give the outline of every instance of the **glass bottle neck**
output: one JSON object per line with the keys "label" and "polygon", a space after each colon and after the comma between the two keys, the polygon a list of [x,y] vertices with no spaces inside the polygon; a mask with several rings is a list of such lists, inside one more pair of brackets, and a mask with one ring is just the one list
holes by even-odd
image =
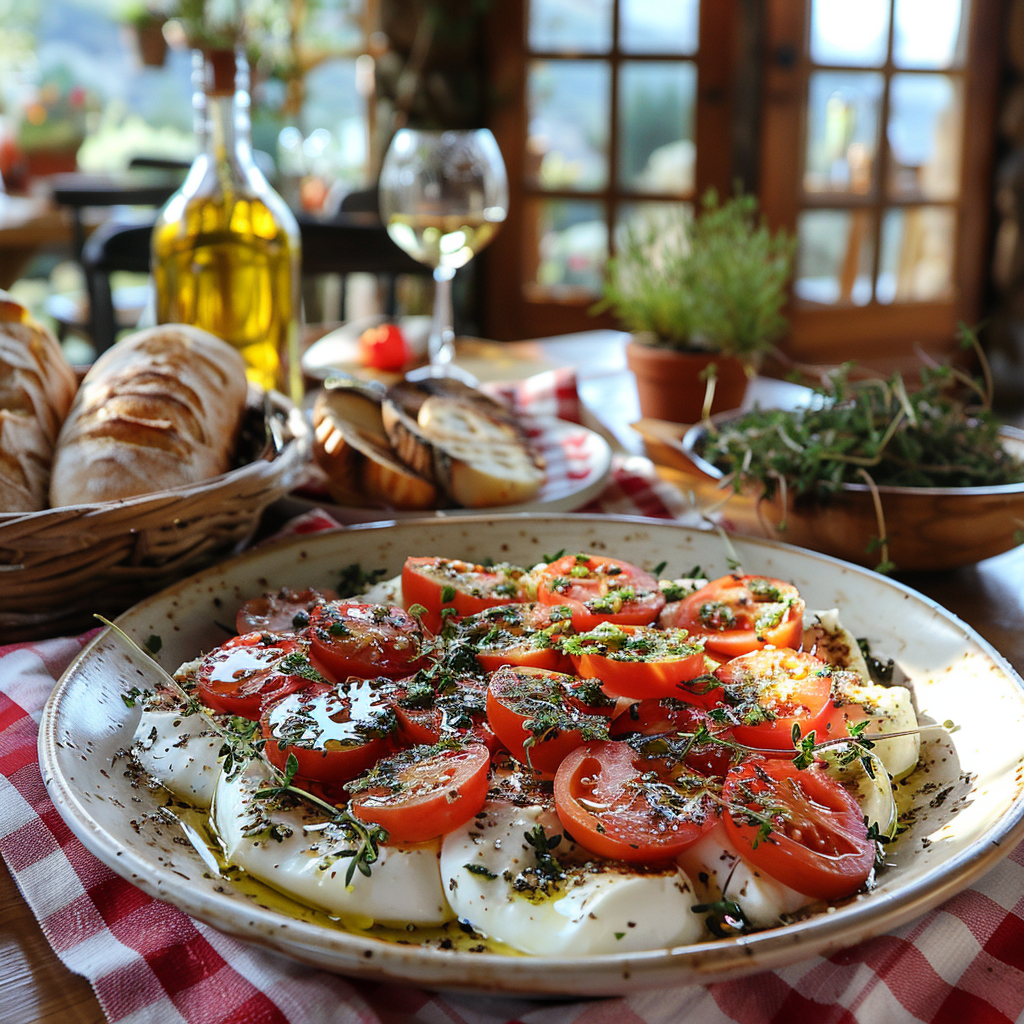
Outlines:
{"label": "glass bottle neck", "polygon": [[243,54],[228,50],[219,50],[203,54],[201,66],[197,63],[193,80],[195,91],[193,102],[196,128],[202,151],[215,166],[231,165],[246,176],[255,170],[251,142],[249,75],[248,64]]}

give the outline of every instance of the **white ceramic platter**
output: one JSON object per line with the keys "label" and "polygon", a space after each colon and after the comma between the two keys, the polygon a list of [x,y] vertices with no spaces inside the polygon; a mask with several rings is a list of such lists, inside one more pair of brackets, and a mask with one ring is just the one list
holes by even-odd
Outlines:
{"label": "white ceramic platter", "polygon": [[[45,708],[40,733],[41,766],[51,797],[74,833],[101,861],[149,892],[230,933],[337,972],[391,978],[426,986],[511,992],[595,995],[713,980],[776,967],[851,945],[905,923],[964,888],[1008,853],[1024,832],[1024,684],[1007,663],[969,627],[924,597],[881,576],[824,556],[764,541],[734,540],[745,569],[795,582],[811,608],[840,607],[846,626],[892,657],[914,682],[922,718],[939,723],[950,718],[960,726],[953,738],[937,732],[922,747],[928,774],[902,789],[914,808],[913,823],[890,851],[890,864],[875,890],[801,922],[740,938],[638,954],[552,959],[476,954],[391,944],[294,918],[258,893],[208,875],[201,859],[172,828],[150,821],[136,831],[129,822],[163,802],[144,788],[133,789],[114,756],[132,735],[140,710],[126,708],[119,696],[133,685],[146,685],[145,663],[137,663],[105,632],[97,636],[70,667]],[[668,573],[680,574],[698,563],[711,573],[727,572],[726,553],[717,535],[650,521],[596,516],[508,516],[417,521],[294,538],[209,569],[139,604],[117,621],[141,643],[155,634],[163,640],[159,660],[169,669],[224,640],[215,620],[230,621],[240,600],[282,585],[333,585],[341,568],[355,562],[396,573],[409,553],[530,563],[561,549],[604,551],[650,568],[666,560]]]}
{"label": "white ceramic platter", "polygon": [[[530,501],[493,510],[502,514],[571,512],[583,507],[604,490],[611,470],[611,449],[603,437],[584,426],[555,418],[523,418],[523,424],[545,460],[545,481],[537,495]],[[432,512],[395,510],[383,507],[354,507],[334,504],[326,494],[321,501],[307,491],[292,494],[286,501],[296,507],[296,511],[319,507],[325,509],[341,523],[352,524],[396,520],[421,519],[425,515],[456,517],[479,515],[481,510],[462,508],[445,508]]]}

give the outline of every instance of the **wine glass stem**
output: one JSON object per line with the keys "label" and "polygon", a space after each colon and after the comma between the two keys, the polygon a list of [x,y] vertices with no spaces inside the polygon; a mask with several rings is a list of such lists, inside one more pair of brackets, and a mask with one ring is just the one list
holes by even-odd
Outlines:
{"label": "wine glass stem", "polygon": [[435,288],[433,315],[429,340],[429,357],[431,366],[447,366],[453,359],[455,355],[451,285],[455,272],[451,267],[436,267],[433,272]]}

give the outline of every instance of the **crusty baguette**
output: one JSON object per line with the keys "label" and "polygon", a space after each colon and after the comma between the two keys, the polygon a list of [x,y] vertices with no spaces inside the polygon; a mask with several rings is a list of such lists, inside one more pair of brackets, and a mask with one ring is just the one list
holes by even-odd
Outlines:
{"label": "crusty baguette", "polygon": [[247,393],[244,362],[236,349],[203,330],[183,325],[167,324],[140,331],[119,342],[99,358],[86,376],[58,439],[50,490],[51,505],[58,506],[116,500],[213,478],[229,469]]}
{"label": "crusty baguette", "polygon": [[54,336],[6,292],[0,291],[0,512],[33,512],[46,508],[54,447],[61,425],[71,405],[76,389],[75,375]]}
{"label": "crusty baguette", "polygon": [[394,456],[383,427],[380,397],[355,383],[352,387],[327,388],[318,395],[313,414],[315,432],[314,455],[328,477],[328,489],[336,502],[346,505],[361,505],[366,498],[389,505],[395,509],[412,510],[431,508],[437,502],[437,490],[433,483],[416,473]]}

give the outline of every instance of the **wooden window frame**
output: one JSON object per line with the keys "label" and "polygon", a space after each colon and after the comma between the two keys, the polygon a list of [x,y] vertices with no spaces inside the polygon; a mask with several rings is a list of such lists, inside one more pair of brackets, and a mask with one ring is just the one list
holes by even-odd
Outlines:
{"label": "wooden window frame", "polygon": [[811,0],[767,0],[766,13],[759,198],[769,225],[794,231],[802,209],[871,209],[876,234],[872,267],[873,296],[881,248],[880,228],[884,210],[896,207],[935,206],[955,209],[957,217],[953,273],[954,298],[947,301],[878,303],[874,298],[865,306],[817,306],[793,300],[788,311],[790,329],[784,348],[793,358],[812,362],[869,361],[885,369],[915,364],[915,346],[939,355],[954,353],[957,322],[976,323],[982,312],[991,219],[991,185],[999,67],[1001,4],[977,0],[969,6],[969,46],[962,68],[928,71],[960,78],[963,84],[963,128],[960,195],[953,201],[911,200],[887,197],[888,146],[883,134],[892,73],[922,73],[892,66],[894,0],[890,0],[890,39],[884,67],[847,69],[885,72],[874,195],[867,202],[839,194],[806,200],[803,190],[808,108],[808,87],[812,66],[809,50]]}
{"label": "wooden window frame", "polygon": [[[736,63],[737,20],[741,0],[700,0],[698,51],[695,55],[618,53],[619,0],[613,0],[613,40],[611,54],[530,52],[527,43],[528,0],[506,0],[493,6],[488,17],[485,54],[491,91],[491,126],[505,159],[509,177],[510,209],[505,225],[479,262],[484,294],[481,316],[484,335],[501,340],[540,337],[617,325],[609,314],[591,316],[588,311],[595,301],[595,296],[537,299],[529,296],[524,279],[524,250],[537,241],[528,237],[527,205],[536,198],[594,200],[605,203],[611,227],[618,202],[691,201],[713,185],[723,194],[731,190],[733,122],[733,79]],[[603,60],[611,69],[608,181],[603,191],[542,190],[526,182],[527,102],[527,68],[530,60],[547,58]],[[618,99],[618,70],[621,63],[648,60],[654,62],[689,60],[697,65],[697,83],[694,116],[694,139],[696,150],[694,195],[639,193],[617,185]],[[614,240],[609,230],[609,244],[614,252]]]}

